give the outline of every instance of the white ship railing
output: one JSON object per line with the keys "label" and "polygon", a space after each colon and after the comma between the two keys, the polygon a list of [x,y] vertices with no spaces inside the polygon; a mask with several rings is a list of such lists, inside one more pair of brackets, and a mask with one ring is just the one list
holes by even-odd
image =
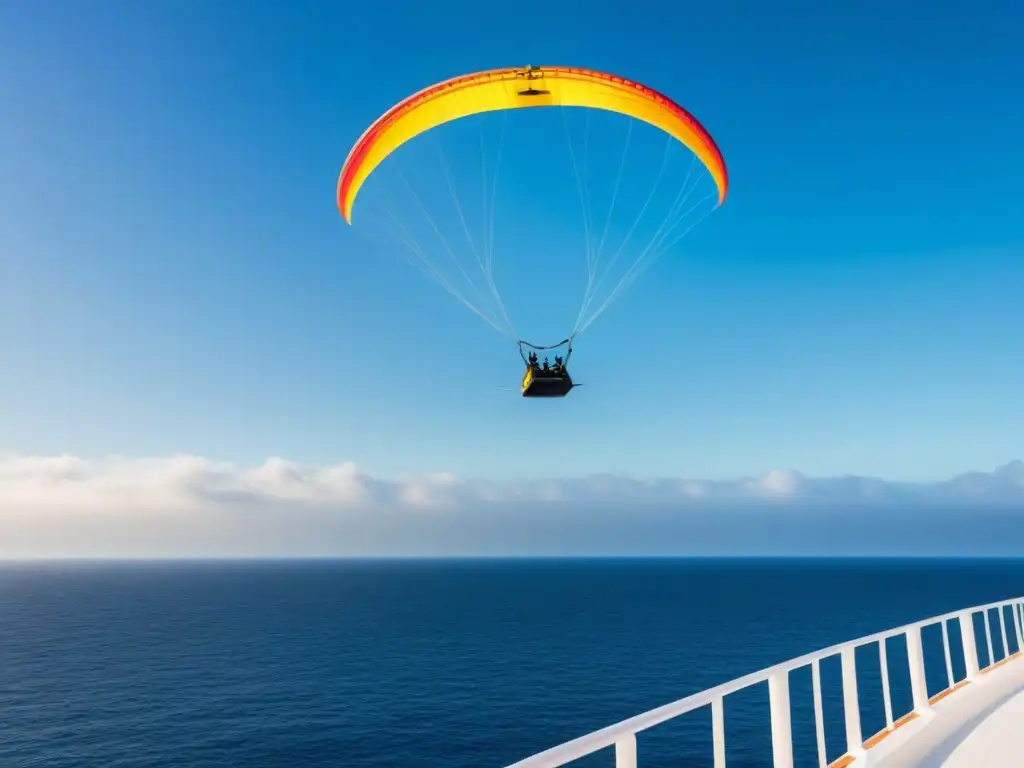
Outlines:
{"label": "white ship railing", "polygon": [[[610,747],[614,747],[616,768],[638,768],[637,734],[690,712],[710,706],[712,723],[714,768],[726,768],[726,744],[723,700],[726,696],[766,681],[768,686],[771,730],[771,748],[774,768],[793,768],[794,756],[789,679],[792,671],[811,666],[818,768],[845,768],[909,722],[931,716],[931,708],[944,698],[1005,663],[1021,656],[1024,597],[945,614],[829,647],[753,673],[675,701],[514,763],[510,768],[556,768]],[[821,661],[838,654],[841,662],[846,754],[831,763],[827,762],[821,687]],[[875,644],[878,648],[886,727],[865,740],[862,733],[855,649]],[[890,692],[891,683],[885,641],[905,635],[913,706],[909,712],[895,717]],[[922,641],[922,629],[941,624],[947,686],[936,695],[928,697]],[[959,624],[965,671],[965,678],[954,680],[949,628],[950,621]],[[975,634],[974,617],[980,613],[984,618],[986,665],[979,667],[979,649]],[[1002,651],[998,661],[994,650]]]}

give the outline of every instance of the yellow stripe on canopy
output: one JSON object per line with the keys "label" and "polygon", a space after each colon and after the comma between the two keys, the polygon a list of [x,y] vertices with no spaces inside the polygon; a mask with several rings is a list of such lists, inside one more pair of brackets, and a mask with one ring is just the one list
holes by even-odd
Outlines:
{"label": "yellow stripe on canopy", "polygon": [[498,69],[457,77],[427,88],[396,105],[376,121],[360,138],[345,161],[338,183],[337,203],[343,217],[350,224],[354,201],[363,183],[384,159],[403,144],[430,129],[464,117],[487,112],[519,108],[553,106],[594,108],[623,114],[657,127],[689,148],[707,168],[717,186],[719,206],[724,202],[728,188],[728,175],[724,160],[714,140],[693,116],[676,103],[656,91],[633,81],[588,69],[560,67],[530,67]]}

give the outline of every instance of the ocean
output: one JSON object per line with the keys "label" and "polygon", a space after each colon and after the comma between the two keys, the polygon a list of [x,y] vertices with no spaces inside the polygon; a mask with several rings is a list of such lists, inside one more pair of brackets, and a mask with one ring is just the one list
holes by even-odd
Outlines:
{"label": "ocean", "polygon": [[[715,684],[822,647],[948,611],[1024,594],[1024,560],[720,559],[535,560],[77,563],[0,564],[0,767],[104,768],[366,766],[499,768],[533,753]],[[704,709],[640,736],[640,766],[711,766],[709,715]],[[729,768],[771,765],[765,685],[725,700]],[[799,765],[813,765],[813,731],[806,740],[810,673],[792,682]],[[842,753],[837,661],[834,669],[823,665],[830,760]],[[614,765],[610,751],[573,765]],[[930,690],[936,652],[941,665],[941,647],[928,649]]]}

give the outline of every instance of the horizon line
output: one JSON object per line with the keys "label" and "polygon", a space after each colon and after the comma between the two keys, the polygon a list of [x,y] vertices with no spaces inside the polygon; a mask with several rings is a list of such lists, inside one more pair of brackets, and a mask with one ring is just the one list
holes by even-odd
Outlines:
{"label": "horizon line", "polygon": [[792,554],[650,555],[627,555],[605,554],[583,555],[340,555],[276,556],[228,555],[112,556],[0,557],[0,565],[100,563],[246,563],[369,562],[452,562],[481,561],[498,562],[521,561],[641,561],[806,560],[825,561],[870,560],[902,561],[911,560],[975,560],[1024,561],[1024,555],[980,554],[858,554],[824,555]]}

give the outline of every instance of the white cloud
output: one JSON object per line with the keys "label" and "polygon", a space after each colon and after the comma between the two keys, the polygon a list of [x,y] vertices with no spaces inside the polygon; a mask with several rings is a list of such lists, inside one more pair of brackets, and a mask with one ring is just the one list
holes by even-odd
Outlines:
{"label": "white cloud", "polygon": [[191,456],[145,459],[112,457],[92,461],[71,456],[0,456],[0,557],[78,556],[452,554],[516,554],[773,551],[789,546],[817,551],[844,525],[878,550],[899,541],[905,550],[934,536],[938,526],[947,525],[948,541],[935,538],[935,546],[968,546],[972,535],[992,538],[993,546],[1009,538],[995,531],[979,534],[978,519],[1004,519],[1015,507],[1024,510],[1024,462],[1016,461],[987,473],[971,472],[937,483],[904,483],[864,477],[810,478],[791,470],[774,470],[757,477],[722,482],[680,479],[638,480],[608,475],[502,484],[463,478],[446,473],[388,479],[372,477],[348,462],[327,466],[300,466],[275,457],[256,467],[242,467]]}

